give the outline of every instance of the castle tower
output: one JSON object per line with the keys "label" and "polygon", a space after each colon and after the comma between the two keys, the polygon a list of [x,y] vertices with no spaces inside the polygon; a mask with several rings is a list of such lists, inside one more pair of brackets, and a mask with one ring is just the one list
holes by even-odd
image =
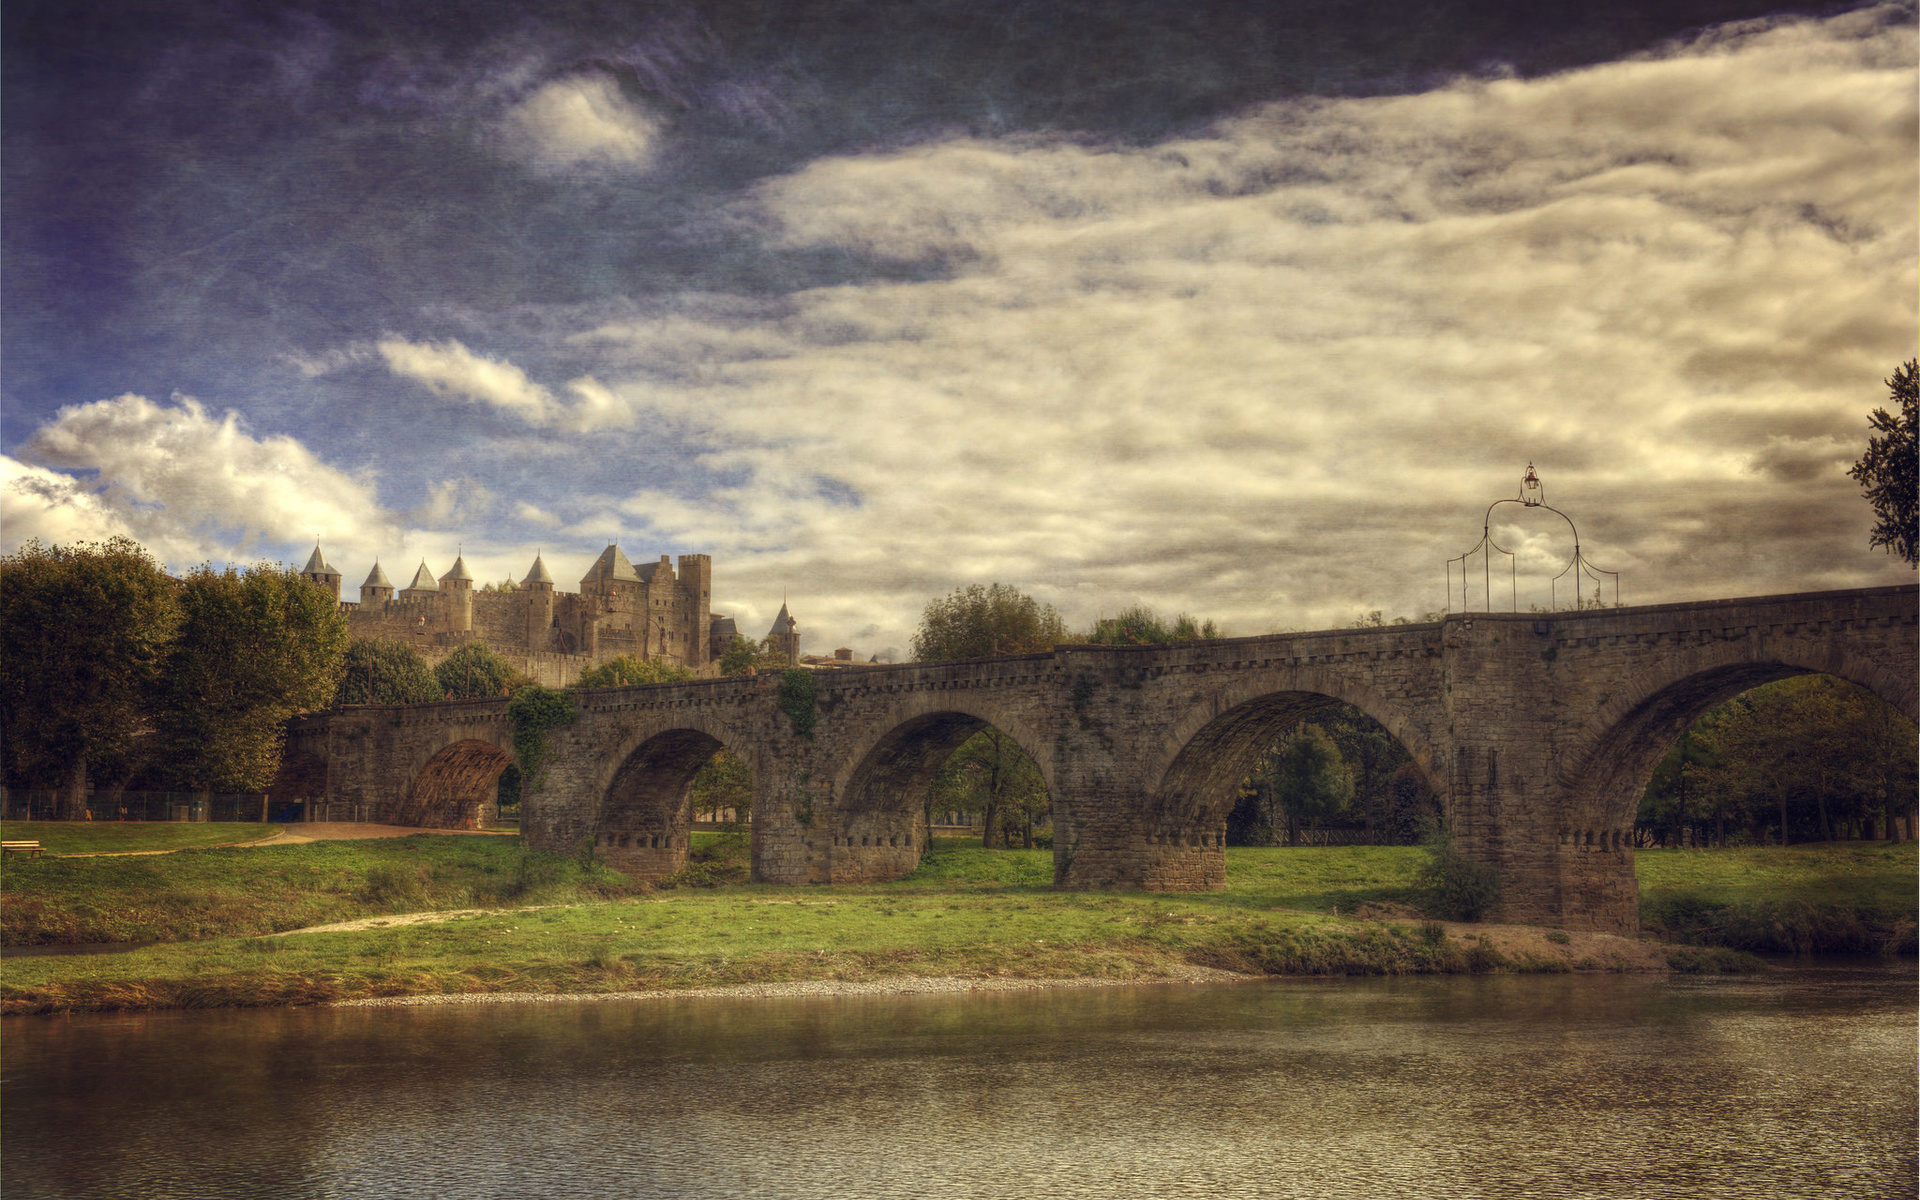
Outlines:
{"label": "castle tower", "polygon": [[526,625],[528,650],[537,653],[547,649],[555,616],[554,579],[538,553],[532,566],[520,585],[520,591],[526,594],[527,606]]}
{"label": "castle tower", "polygon": [[337,603],[340,596],[342,576],[327,563],[317,542],[315,547],[305,567],[302,572],[303,576],[329,592]]}
{"label": "castle tower", "polygon": [[394,593],[394,587],[376,560],[369,575],[360,587],[360,602],[365,606],[392,600]]}
{"label": "castle tower", "polygon": [[799,647],[800,641],[796,623],[789,614],[787,606],[784,602],[767,637],[769,648],[786,656],[789,666],[798,666],[800,655]]}
{"label": "castle tower", "polygon": [[472,615],[473,607],[472,592],[473,578],[464,561],[463,556],[457,556],[455,563],[439,581],[441,590],[448,595],[450,614],[450,628],[455,631],[470,631],[472,627]]}
{"label": "castle tower", "polygon": [[440,595],[438,582],[422,560],[410,585],[400,593],[402,599],[413,600],[430,600]]}
{"label": "castle tower", "polygon": [[686,666],[698,666],[711,660],[711,558],[703,554],[686,554],[679,557],[679,583],[685,594],[685,604],[682,614],[682,643],[685,648]]}
{"label": "castle tower", "polygon": [[593,564],[580,583],[580,594],[607,596],[624,595],[637,596],[641,588],[642,581],[631,563],[616,544],[611,544]]}

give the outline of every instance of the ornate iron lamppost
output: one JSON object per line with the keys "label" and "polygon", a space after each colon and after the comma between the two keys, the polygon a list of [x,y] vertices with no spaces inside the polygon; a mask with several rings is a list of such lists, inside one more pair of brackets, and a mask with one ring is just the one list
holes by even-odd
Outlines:
{"label": "ornate iron lamppost", "polygon": [[1517,574],[1513,552],[1497,545],[1491,538],[1491,514],[1503,504],[1515,504],[1554,513],[1566,521],[1574,539],[1573,555],[1564,568],[1551,579],[1549,612],[1557,610],[1557,589],[1570,574],[1575,610],[1584,607],[1583,596],[1585,582],[1591,580],[1595,586],[1596,606],[1601,588],[1608,579],[1613,584],[1613,605],[1619,606],[1619,573],[1596,568],[1582,553],[1577,527],[1571,517],[1545,502],[1543,484],[1530,462],[1516,498],[1495,501],[1488,509],[1483,520],[1483,536],[1478,543],[1447,563],[1447,605],[1452,606],[1453,566],[1458,563],[1460,570],[1462,611],[1470,611],[1470,558],[1478,553],[1483,559],[1483,593],[1487,611],[1491,611],[1491,553],[1499,552],[1508,558],[1512,611],[1517,612]]}

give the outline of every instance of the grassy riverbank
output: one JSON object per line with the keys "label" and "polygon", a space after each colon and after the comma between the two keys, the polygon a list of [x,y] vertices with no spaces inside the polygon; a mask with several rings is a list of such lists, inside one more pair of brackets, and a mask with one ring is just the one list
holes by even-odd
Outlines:
{"label": "grassy riverbank", "polygon": [[[9,958],[0,972],[0,1006],[6,1013],[289,1004],[351,998],[481,992],[605,992],[813,980],[870,980],[901,976],[1139,980],[1178,977],[1199,965],[1252,974],[1319,974],[1740,968],[1740,955],[1517,927],[1446,926],[1405,915],[1421,853],[1404,847],[1230,850],[1228,890],[1198,895],[1052,892],[1050,854],[945,846],[911,877],[887,885],[792,889],[740,884],[645,891],[598,867],[521,849],[508,839],[452,836],[196,851],[151,858],[46,860],[9,866],[3,896],[8,943],[168,939],[162,944],[113,955]],[[724,842],[702,834],[704,863],[688,879],[728,874]],[[410,924],[377,914],[479,908],[496,909]],[[372,917],[371,928],[267,936],[275,931]]]}
{"label": "grassy riverbank", "polygon": [[1669,940],[1760,953],[1916,953],[1917,872],[1920,866],[1916,843],[1842,842],[1786,847],[1747,847],[1705,850],[1640,851],[1635,855],[1644,929]]}
{"label": "grassy riverbank", "polygon": [[424,836],[193,850],[157,856],[10,859],[0,886],[0,944],[11,946],[190,941],[265,934],[387,913],[599,901],[634,890],[614,872],[522,848],[514,839],[489,836]]}

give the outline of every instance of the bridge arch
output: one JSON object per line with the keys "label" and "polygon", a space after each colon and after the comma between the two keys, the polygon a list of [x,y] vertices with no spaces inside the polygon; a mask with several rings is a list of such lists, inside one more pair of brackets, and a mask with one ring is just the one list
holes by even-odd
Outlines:
{"label": "bridge arch", "polygon": [[1037,766],[1050,795],[1055,795],[1052,755],[1028,725],[1003,708],[962,694],[940,691],[911,694],[869,724],[875,732],[862,740],[860,752],[850,755],[831,783],[832,805],[821,817],[826,844],[825,869],[817,873],[825,882],[880,882],[900,877],[917,867],[925,834],[917,821],[923,799],[943,765],[968,739],[989,726],[1012,740]]}
{"label": "bridge arch", "polygon": [[497,816],[496,802],[499,777],[515,762],[509,752],[487,740],[466,735],[435,751],[415,774],[407,795],[393,815],[394,824],[422,828],[481,829]]}
{"label": "bridge arch", "polygon": [[1568,741],[1560,755],[1559,782],[1572,802],[1564,808],[1561,836],[1618,841],[1632,825],[1640,800],[1660,761],[1688,726],[1709,710],[1743,692],[1781,679],[1808,674],[1826,674],[1863,687],[1912,721],[1918,709],[1915,680],[1823,640],[1752,638],[1709,643],[1666,656],[1633,677],[1628,686],[1606,700]]}
{"label": "bridge arch", "polygon": [[[1196,702],[1165,736],[1145,775],[1154,782],[1157,805],[1166,816],[1208,814],[1223,801],[1231,808],[1231,794],[1279,732],[1330,702],[1349,704],[1377,722],[1405,747],[1427,784],[1445,807],[1445,778],[1440,759],[1404,709],[1359,680],[1329,671],[1305,667],[1252,675],[1210,693]],[[1225,809],[1217,816],[1224,823]]]}
{"label": "bridge arch", "polygon": [[700,770],[723,748],[735,753],[759,777],[759,765],[748,741],[726,723],[696,709],[643,725],[627,733],[607,759],[596,785],[591,833],[596,853],[605,863],[635,878],[653,880],[673,874],[688,865],[692,834],[691,787]]}

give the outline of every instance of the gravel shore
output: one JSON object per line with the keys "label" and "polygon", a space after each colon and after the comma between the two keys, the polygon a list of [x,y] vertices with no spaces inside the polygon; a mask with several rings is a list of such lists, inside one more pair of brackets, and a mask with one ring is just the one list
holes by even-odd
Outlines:
{"label": "gravel shore", "polygon": [[822,996],[862,996],[1032,990],[1049,988],[1123,986],[1163,983],[1209,983],[1242,982],[1258,977],[1204,967],[1186,967],[1166,977],[1125,979],[1078,977],[1054,979],[931,977],[902,976],[860,981],[827,980],[748,984],[706,988],[603,993],[540,993],[518,992],[426,995],[335,1001],[330,1007],[403,1007],[460,1004],[541,1003],[671,1000],[691,998],[745,998]]}

